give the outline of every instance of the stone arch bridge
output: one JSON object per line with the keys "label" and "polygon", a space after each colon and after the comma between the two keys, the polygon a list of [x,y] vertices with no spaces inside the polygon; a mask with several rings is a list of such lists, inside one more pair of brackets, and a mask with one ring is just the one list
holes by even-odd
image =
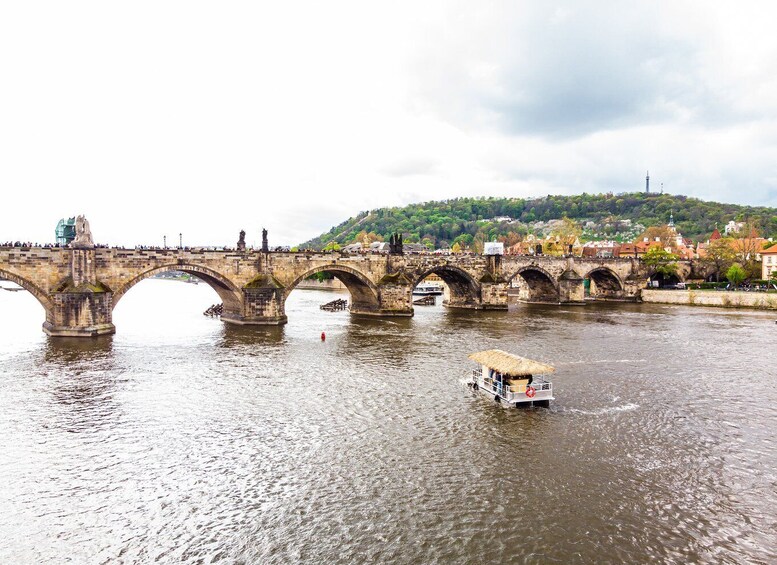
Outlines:
{"label": "stone arch bridge", "polygon": [[[450,289],[445,301],[448,307],[491,310],[507,309],[508,288],[518,286],[520,298],[528,302],[579,303],[585,299],[584,280],[590,281],[590,297],[604,299],[637,300],[647,280],[647,271],[637,259],[598,259],[531,256],[506,256],[410,254],[402,255],[243,251],[219,251],[192,249],[48,248],[0,247],[0,278],[20,285],[36,297],[45,310],[44,332],[56,336],[91,336],[113,333],[112,313],[115,306],[135,284],[160,272],[175,270],[192,274],[206,282],[217,292],[224,304],[222,320],[235,324],[278,325],[286,322],[285,301],[291,292],[304,278],[325,270],[342,281],[351,293],[352,314],[379,316],[413,316],[412,291],[417,283],[433,272],[439,275]],[[689,264],[680,264],[682,279],[690,272]]]}

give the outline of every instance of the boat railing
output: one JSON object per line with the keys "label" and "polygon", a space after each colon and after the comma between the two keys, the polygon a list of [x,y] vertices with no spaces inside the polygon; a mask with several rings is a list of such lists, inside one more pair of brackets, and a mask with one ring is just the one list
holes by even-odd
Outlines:
{"label": "boat railing", "polygon": [[497,380],[490,377],[484,377],[481,370],[472,370],[472,381],[478,384],[478,386],[492,392],[508,401],[525,400],[528,398],[526,394],[528,387],[534,388],[535,394],[534,398],[538,400],[547,397],[552,397],[552,383],[546,380],[542,377],[535,377],[531,384],[521,385],[514,387]]}

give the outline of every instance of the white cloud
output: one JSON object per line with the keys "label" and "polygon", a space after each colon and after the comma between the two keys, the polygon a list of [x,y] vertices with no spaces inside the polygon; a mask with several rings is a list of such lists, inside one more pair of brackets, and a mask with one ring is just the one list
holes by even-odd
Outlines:
{"label": "white cloud", "polygon": [[241,228],[257,243],[264,225],[273,244],[294,244],[314,236],[364,209],[466,195],[524,195],[642,189],[645,169],[669,191],[732,202],[777,205],[777,41],[770,27],[777,9],[767,2],[733,6],[690,2],[619,4],[595,2],[450,3],[258,3],[140,2],[127,5],[86,2],[34,4],[18,2],[0,5],[0,184],[2,188],[0,238],[51,241],[55,222],[63,216],[86,212],[98,241],[127,244],[175,241],[180,231],[188,243],[233,244]]}

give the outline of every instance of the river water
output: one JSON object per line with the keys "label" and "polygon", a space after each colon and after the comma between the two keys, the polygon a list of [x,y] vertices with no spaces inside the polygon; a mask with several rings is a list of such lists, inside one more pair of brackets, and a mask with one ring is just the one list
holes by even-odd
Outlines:
{"label": "river water", "polygon": [[[93,340],[49,339],[40,330],[44,311],[27,292],[0,292],[0,563],[648,563],[774,563],[777,559],[777,327],[774,313],[654,305],[512,306],[509,312],[452,312],[440,307],[417,307],[414,319],[371,320],[320,311],[318,306],[341,294],[295,290],[287,303],[288,325],[281,328],[233,328],[201,315],[218,297],[208,286],[150,279],[136,286],[115,309],[116,335]],[[496,347],[556,364],[552,408],[519,410],[499,407],[463,385],[470,352]]]}

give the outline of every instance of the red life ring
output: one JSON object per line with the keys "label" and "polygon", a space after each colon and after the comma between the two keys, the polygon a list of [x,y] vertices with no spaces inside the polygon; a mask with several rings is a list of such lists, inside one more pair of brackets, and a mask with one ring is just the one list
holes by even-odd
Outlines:
{"label": "red life ring", "polygon": [[535,388],[528,386],[525,393],[527,397],[532,398],[535,396],[536,392]]}

